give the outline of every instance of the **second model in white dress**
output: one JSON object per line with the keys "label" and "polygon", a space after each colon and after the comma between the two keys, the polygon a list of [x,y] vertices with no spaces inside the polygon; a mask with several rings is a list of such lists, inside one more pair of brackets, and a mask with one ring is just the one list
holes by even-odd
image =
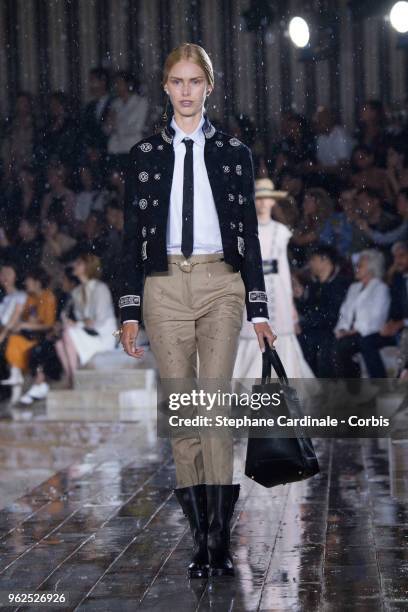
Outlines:
{"label": "second model in white dress", "polygon": [[[315,378],[313,373],[305,360],[295,332],[296,312],[294,306],[290,271],[287,255],[287,246],[292,233],[285,225],[271,219],[268,223],[258,223],[258,230],[264,271],[265,285],[268,299],[269,325],[278,337],[274,344],[289,378]],[[247,321],[245,309],[234,373],[234,378],[260,378],[262,371],[262,355],[254,328],[254,324]]]}

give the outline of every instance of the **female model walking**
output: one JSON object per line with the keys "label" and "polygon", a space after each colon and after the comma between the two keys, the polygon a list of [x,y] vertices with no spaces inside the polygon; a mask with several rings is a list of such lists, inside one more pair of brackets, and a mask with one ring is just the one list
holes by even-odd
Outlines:
{"label": "female model walking", "polygon": [[[265,340],[271,345],[276,338],[267,322],[268,315],[254,200],[254,177],[250,150],[237,139],[215,129],[206,114],[204,105],[214,86],[214,75],[211,61],[205,50],[194,44],[185,43],[173,50],[165,61],[162,83],[172,110],[165,126],[159,133],[143,139],[132,148],[127,176],[123,257],[123,291],[119,303],[122,324],[121,341],[126,352],[134,358],[142,357],[143,349],[135,346],[142,316],[161,379],[195,379],[198,355],[200,379],[231,379],[245,303],[262,351]],[[239,493],[240,484],[233,484],[233,438],[196,436],[172,438],[172,449],[175,462],[177,486],[174,492],[190,524],[194,545],[193,556],[187,572],[190,578],[234,574],[234,569],[229,547],[231,518]]]}

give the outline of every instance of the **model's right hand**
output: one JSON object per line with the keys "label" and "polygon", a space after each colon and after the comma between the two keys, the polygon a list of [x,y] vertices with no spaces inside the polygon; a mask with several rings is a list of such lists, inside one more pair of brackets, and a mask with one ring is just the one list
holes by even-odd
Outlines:
{"label": "model's right hand", "polygon": [[134,322],[123,323],[122,327],[121,342],[124,350],[129,356],[133,357],[138,358],[142,357],[144,353],[144,349],[141,347],[136,347],[136,340],[138,335],[139,329],[139,324]]}

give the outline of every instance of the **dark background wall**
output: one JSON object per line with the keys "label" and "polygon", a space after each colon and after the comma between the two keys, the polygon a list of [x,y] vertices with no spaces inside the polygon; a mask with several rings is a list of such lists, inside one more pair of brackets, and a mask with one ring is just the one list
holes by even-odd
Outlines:
{"label": "dark background wall", "polygon": [[[160,87],[161,67],[168,50],[186,40],[202,44],[212,56],[216,74],[216,88],[210,102],[212,117],[222,119],[233,111],[247,112],[272,135],[282,109],[293,106],[298,112],[312,113],[317,104],[330,105],[339,111],[344,122],[349,128],[353,125],[357,107],[365,97],[380,97],[392,108],[404,107],[407,90],[407,71],[406,50],[397,48],[397,35],[382,16],[374,16],[357,21],[353,20],[347,0],[279,1],[268,3],[275,13],[275,20],[263,33],[247,31],[243,14],[250,5],[250,0],[0,0],[0,111],[3,115],[10,112],[18,89],[28,90],[44,99],[48,91],[60,89],[72,93],[82,100],[87,100],[87,74],[89,67],[102,64],[113,70],[131,68],[138,74],[151,103],[153,113],[160,114],[164,98]],[[337,18],[331,36],[331,57],[315,62],[298,61],[298,53],[287,37],[284,18],[296,14],[307,5],[320,16],[328,7]]]}

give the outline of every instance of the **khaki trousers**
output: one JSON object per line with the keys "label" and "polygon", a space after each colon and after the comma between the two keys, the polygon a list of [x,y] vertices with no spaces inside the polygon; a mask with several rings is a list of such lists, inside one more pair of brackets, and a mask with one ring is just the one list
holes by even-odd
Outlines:
{"label": "khaki trousers", "polygon": [[[181,255],[168,255],[169,271],[162,273],[154,273],[145,278],[143,305],[143,318],[152,351],[157,363],[161,379],[202,379],[214,379],[214,390],[219,388],[215,379],[231,380],[237,351],[245,300],[245,289],[240,272],[234,272],[232,267],[219,259],[223,255],[212,254],[208,255],[193,255],[187,260],[191,265],[183,269],[181,265],[185,258]],[[233,477],[233,440],[229,431],[223,428],[222,434],[196,432],[198,435],[172,438],[171,442],[176,471],[177,487],[183,487],[204,484],[231,484]]]}

